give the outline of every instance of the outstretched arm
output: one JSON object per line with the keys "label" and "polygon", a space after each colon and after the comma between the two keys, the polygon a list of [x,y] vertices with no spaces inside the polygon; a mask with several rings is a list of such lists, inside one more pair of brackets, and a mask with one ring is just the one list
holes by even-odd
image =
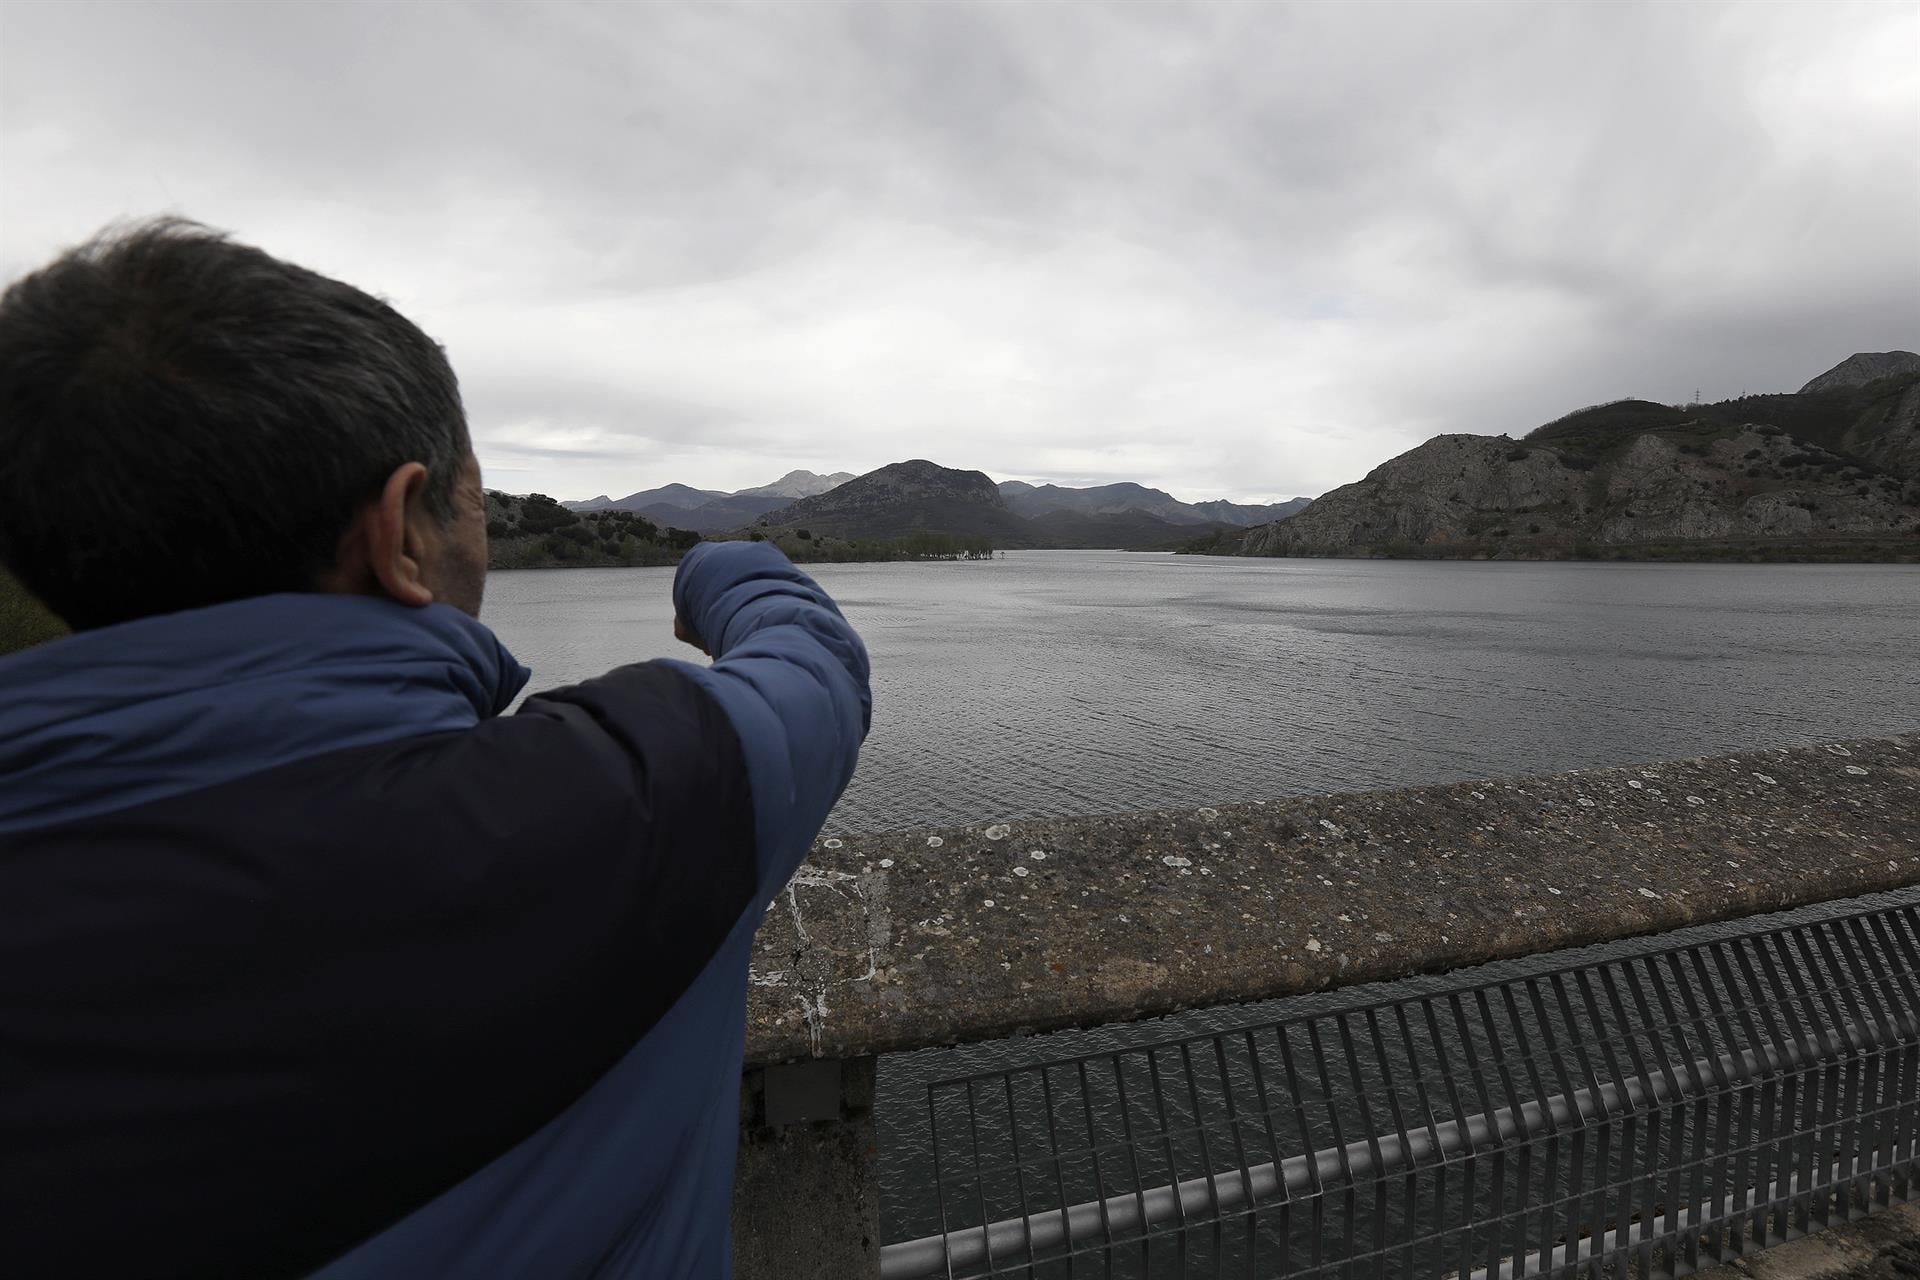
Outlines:
{"label": "outstretched arm", "polygon": [[709,668],[677,663],[703,686],[727,714],[742,744],[753,801],[759,881],[762,897],[783,883],[800,863],[819,828],[851,778],[871,717],[868,658],[864,645],[828,595],[769,542],[699,543],[683,560],[675,580],[676,634],[708,651],[715,660]]}

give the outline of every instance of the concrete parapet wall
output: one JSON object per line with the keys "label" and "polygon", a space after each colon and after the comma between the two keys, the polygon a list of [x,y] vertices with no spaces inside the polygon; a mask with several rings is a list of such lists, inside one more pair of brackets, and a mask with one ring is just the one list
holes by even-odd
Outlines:
{"label": "concrete parapet wall", "polygon": [[809,1057],[843,1058],[1117,1021],[1423,973],[1920,883],[1920,734],[1549,776],[1082,819],[1020,822],[823,840],[773,903],[757,939],[747,1029],[747,1062],[762,1065]]}

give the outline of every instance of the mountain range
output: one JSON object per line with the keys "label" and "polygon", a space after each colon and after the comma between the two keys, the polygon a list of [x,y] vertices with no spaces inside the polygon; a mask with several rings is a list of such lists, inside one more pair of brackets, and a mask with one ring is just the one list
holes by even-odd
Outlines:
{"label": "mountain range", "polygon": [[1920,559],[1920,354],[1894,351],[1855,354],[1790,394],[1746,396],[1717,403],[1673,406],[1632,399],[1581,409],[1515,440],[1507,436],[1442,435],[1380,465],[1361,480],[1323,495],[1304,511],[1271,523],[1207,535],[1185,549],[1212,554],[1514,558],[1689,558]]}
{"label": "mountain range", "polygon": [[[1079,489],[1012,481],[997,484],[982,472],[951,469],[921,458],[880,468],[825,493],[812,496],[760,517],[752,528],[765,534],[801,531],[854,540],[889,540],[920,531],[989,539],[998,548],[1090,548],[1169,549],[1199,532],[1233,527],[1204,513],[1200,504],[1185,504],[1158,490],[1128,483]],[[1293,503],[1239,510],[1282,511],[1308,500],[1299,498]]]}
{"label": "mountain range", "polygon": [[1006,480],[914,458],[855,477],[794,472],[771,485],[728,493],[672,484],[627,497],[566,504],[576,510],[631,510],[669,527],[719,534],[885,541],[928,532],[985,540],[1000,548],[1171,548],[1214,554],[1511,558],[1656,557],[1920,559],[1920,354],[1898,350],[1852,355],[1793,392],[1677,406],[1631,399],[1580,409],[1522,436],[1453,434],[1436,437],[1317,500],[1266,505],[1181,501],[1160,490],[1126,482],[1081,488]]}
{"label": "mountain range", "polygon": [[920,531],[991,537],[999,547],[1090,547],[1169,548],[1204,531],[1254,525],[1295,513],[1311,501],[1303,497],[1279,504],[1187,503],[1159,490],[1128,482],[1081,488],[1013,481],[996,484],[981,472],[952,470],[924,460],[911,460],[860,476],[793,471],[774,483],[729,493],[673,483],[614,499],[604,496],[561,504],[575,512],[630,511],[666,526],[712,534],[735,531],[756,523],[771,529],[814,528],[835,537],[888,540]]}
{"label": "mountain range", "polygon": [[1238,504],[1222,500],[1194,503],[1183,502],[1162,491],[1127,482],[1083,488],[1069,488],[1049,484],[1037,486],[1017,480],[1002,482],[997,486],[1009,509],[1022,516],[1038,517],[1061,511],[1092,515],[1117,515],[1136,511],[1176,525],[1224,524],[1245,527],[1283,518],[1305,508],[1312,500],[1301,496],[1280,504]]}
{"label": "mountain range", "polygon": [[745,525],[798,499],[825,492],[855,477],[847,472],[822,475],[806,470],[794,470],[769,484],[730,492],[698,489],[677,482],[633,493],[617,500],[604,495],[585,500],[563,502],[565,508],[578,512],[614,510],[635,512],[663,525],[707,533],[725,532]]}

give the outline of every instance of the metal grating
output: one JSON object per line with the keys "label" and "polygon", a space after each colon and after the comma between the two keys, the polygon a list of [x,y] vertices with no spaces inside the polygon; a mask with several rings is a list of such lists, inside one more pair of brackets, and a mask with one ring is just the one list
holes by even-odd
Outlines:
{"label": "metal grating", "polygon": [[1920,1150],[1920,908],[1908,902],[1643,954],[1073,1058],[932,1080],[925,1097],[942,1234],[883,1247],[884,1277],[1459,1277],[1676,1275],[1915,1196]]}

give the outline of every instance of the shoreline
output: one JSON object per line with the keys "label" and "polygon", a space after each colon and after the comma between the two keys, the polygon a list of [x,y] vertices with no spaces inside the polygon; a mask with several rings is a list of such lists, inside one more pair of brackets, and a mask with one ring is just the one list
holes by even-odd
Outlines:
{"label": "shoreline", "polygon": [[1371,547],[1321,551],[1295,551],[1280,555],[1253,555],[1224,551],[1181,549],[1174,554],[1227,559],[1272,559],[1462,561],[1545,563],[1549,562],[1757,564],[1920,564],[1920,546],[1848,543],[1825,547],[1808,543],[1776,544],[1705,542],[1695,545],[1676,543],[1623,544],[1574,548],[1517,548],[1480,545],[1442,548],[1399,548],[1384,550]]}

